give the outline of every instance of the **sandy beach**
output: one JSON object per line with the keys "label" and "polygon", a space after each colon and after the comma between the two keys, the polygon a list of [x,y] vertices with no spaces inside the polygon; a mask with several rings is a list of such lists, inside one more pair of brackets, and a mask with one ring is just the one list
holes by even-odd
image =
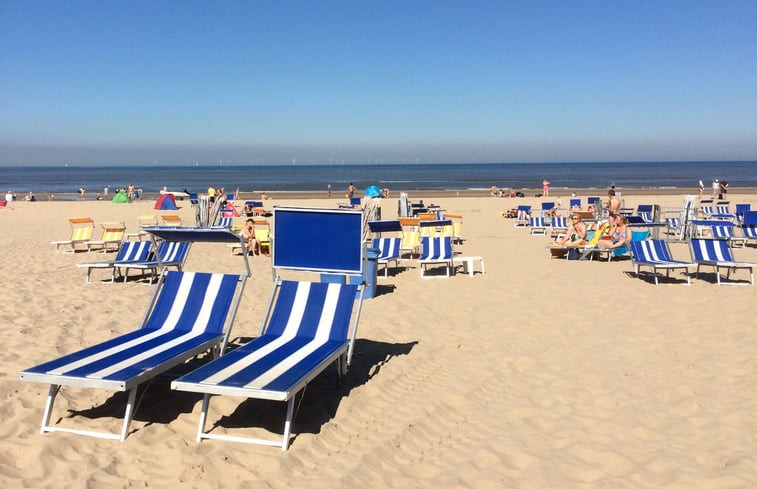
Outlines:
{"label": "sandy beach", "polygon": [[[100,253],[57,254],[49,242],[68,238],[68,217],[90,216],[97,223],[124,220],[128,232],[136,232],[138,215],[155,213],[152,200],[120,205],[105,201],[15,202],[0,211],[0,262],[5,284],[0,310],[6,326],[0,371],[0,480],[3,488],[30,487],[354,488],[359,487],[442,488],[744,488],[757,486],[757,319],[757,286],[719,287],[710,268],[690,285],[662,285],[634,276],[629,258],[609,262],[550,260],[545,236],[532,236],[499,214],[519,204],[540,205],[540,198],[507,199],[443,192],[411,195],[463,216],[461,254],[483,256],[487,274],[457,274],[447,279],[421,279],[416,261],[404,261],[397,275],[379,279],[378,294],[364,303],[352,368],[339,387],[332,368],[309,385],[293,426],[294,438],[289,450],[217,441],[194,442],[201,396],[168,390],[169,378],[161,377],[150,385],[135,415],[130,436],[123,443],[62,433],[38,434],[48,386],[18,380],[18,371],[136,328],[153,288],[139,281],[100,283],[107,273],[93,271],[93,284],[85,284],[85,271],[74,264],[102,260]],[[52,422],[118,431],[126,395],[102,390],[62,388]],[[230,426],[255,427],[262,436],[279,436],[285,405],[225,397],[214,399],[211,418]],[[271,287],[270,258],[252,257],[252,272],[231,337],[238,343],[256,335]],[[208,246],[189,258],[187,270],[240,272],[242,261],[224,246]],[[652,203],[671,209],[682,205],[684,194],[623,189],[626,207]],[[334,207],[340,200],[278,194],[265,204]],[[733,188],[730,204],[749,203],[757,209],[757,192]],[[738,260],[757,262],[757,245],[733,251]],[[383,219],[397,215],[397,194],[381,203]],[[177,213],[191,225],[194,211],[185,200]],[[672,243],[674,258],[689,259],[686,244]],[[569,191],[551,197],[567,203]],[[605,194],[578,190],[579,197]]]}

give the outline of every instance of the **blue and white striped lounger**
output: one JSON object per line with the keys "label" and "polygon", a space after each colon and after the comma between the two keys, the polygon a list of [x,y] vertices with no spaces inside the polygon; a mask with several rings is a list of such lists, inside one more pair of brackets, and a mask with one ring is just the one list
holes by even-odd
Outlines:
{"label": "blue and white striped lounger", "polygon": [[430,277],[423,272],[429,264],[442,264],[446,265],[446,273],[445,277],[449,277],[450,273],[453,268],[452,260],[453,256],[450,237],[447,236],[443,237],[423,237],[422,242],[422,252],[418,262],[422,278]]}
{"label": "blue and white striped lounger", "polygon": [[191,242],[175,241],[163,241],[158,246],[158,255],[152,254],[144,261],[134,261],[126,263],[119,263],[114,266],[123,274],[124,282],[126,282],[129,269],[135,269],[140,270],[143,274],[146,270],[151,272],[150,279],[150,285],[158,269],[162,270],[168,267],[175,267],[181,271],[190,248]]}
{"label": "blue and white striped lounger", "polygon": [[[653,273],[656,286],[658,283],[657,269],[662,269],[666,271],[666,274],[669,278],[669,271],[675,269],[687,269],[696,267],[696,263],[675,260],[672,258],[667,244],[664,240],[651,240],[631,241],[630,246],[633,257],[633,264],[635,268],[635,273],[638,277],[640,267],[647,266],[653,269]],[[686,273],[687,284],[690,285],[690,275]]]}
{"label": "blue and white striped lounger", "polygon": [[112,273],[111,280],[112,284],[115,280],[116,269],[120,265],[127,265],[130,263],[137,263],[146,261],[149,257],[151,243],[148,241],[139,241],[135,242],[126,242],[122,243],[117,256],[114,260],[106,261],[76,264],[78,267],[87,267],[86,283],[90,283],[90,276],[93,268],[102,269],[111,269]]}
{"label": "blue and white striped lounger", "polygon": [[395,272],[396,273],[401,250],[402,238],[396,237],[394,238],[374,238],[373,243],[373,247],[378,249],[379,253],[377,263],[384,265],[384,278],[388,277],[388,273],[389,263],[394,262]]}
{"label": "blue and white striped lounger", "polygon": [[[41,426],[41,432],[61,431],[123,441],[126,437],[133,414],[137,389],[140,384],[191,358],[204,351],[221,349],[231,328],[244,284],[239,275],[231,275],[173,271],[167,273],[153,296],[141,329],[20,372],[21,380],[51,384]],[[53,426],[49,424],[55,398],[62,385],[86,388],[98,388],[116,391],[129,391],[124,420],[120,434],[90,431]],[[224,326],[233,299],[235,304],[224,332]]]}
{"label": "blue and white striped lounger", "polygon": [[[335,283],[319,283],[288,281],[278,281],[278,290],[272,312],[261,336],[202,367],[172,382],[172,389],[205,393],[197,435],[197,441],[206,438],[279,446],[284,450],[288,448],[295,396],[314,378],[332,363],[337,363],[338,371],[342,372],[350,361],[359,315],[359,305],[351,335],[347,336],[357,289],[362,286]],[[282,441],[277,441],[205,432],[205,423],[211,394],[283,401],[288,403]]]}
{"label": "blue and white striped lounger", "polygon": [[745,262],[738,262],[734,260],[729,244],[726,240],[718,239],[711,240],[703,239],[691,239],[691,248],[694,261],[697,265],[696,273],[698,277],[699,270],[702,265],[715,267],[718,285],[746,285],[748,283],[732,281],[729,282],[721,281],[721,276],[720,269],[723,268],[727,270],[726,279],[730,279],[730,274],[732,270],[741,269],[749,270],[750,276],[750,280],[749,284],[754,284],[754,278],[753,269],[757,264]]}

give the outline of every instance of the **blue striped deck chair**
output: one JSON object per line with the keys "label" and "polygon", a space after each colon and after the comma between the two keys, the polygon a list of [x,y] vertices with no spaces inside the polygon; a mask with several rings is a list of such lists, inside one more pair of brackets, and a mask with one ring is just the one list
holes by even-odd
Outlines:
{"label": "blue striped deck chair", "polygon": [[87,271],[85,283],[90,283],[90,276],[93,269],[111,269],[111,278],[110,283],[114,282],[118,265],[138,262],[142,262],[148,259],[151,247],[151,241],[136,241],[134,242],[124,242],[119,250],[118,254],[114,260],[77,264],[78,267],[86,267]]}
{"label": "blue striped deck chair", "polygon": [[745,211],[743,215],[743,219],[742,223],[740,227],[744,237],[749,241],[753,240],[757,240],[757,211]]}
{"label": "blue striped deck chair", "polygon": [[217,221],[217,222],[216,226],[221,227],[227,228],[231,228],[233,221],[233,217],[219,217]]}
{"label": "blue striped deck chair", "polygon": [[555,207],[555,202],[542,202],[541,205],[541,217],[545,217],[550,214],[551,214]]}
{"label": "blue striped deck chair", "polygon": [[[170,369],[206,351],[217,354],[224,348],[233,324],[249,271],[249,265],[245,259],[245,271],[243,275],[172,271],[164,274],[150,299],[145,313],[138,329],[98,344],[44,363],[20,372],[20,380],[50,384],[49,391],[42,419],[41,433],[58,431],[123,441],[129,433],[129,427],[134,414],[138,387],[147,381],[165,373]],[[125,414],[119,433],[87,430],[50,425],[55,399],[62,386],[128,392]],[[192,239],[225,242],[239,241],[239,237],[227,230],[210,230],[213,234],[205,233]]]}
{"label": "blue striped deck chair", "polygon": [[377,264],[384,264],[384,278],[388,277],[388,273],[389,263],[394,262],[395,270],[395,274],[397,269],[399,260],[402,241],[402,238],[397,237],[393,238],[374,238],[373,243],[373,248],[379,249]]}
{"label": "blue striped deck chair", "polygon": [[641,204],[637,206],[637,215],[641,218],[644,223],[650,223],[654,222],[653,215],[653,205],[647,204]]}
{"label": "blue striped deck chair", "polygon": [[737,219],[736,214],[730,212],[729,204],[721,204],[723,203],[716,205],[715,213],[711,215],[711,218],[716,219],[732,221]]}
{"label": "blue striped deck chair", "polygon": [[720,240],[724,240],[731,246],[741,243],[741,247],[744,247],[748,238],[744,236],[736,236],[733,231],[735,225],[729,222],[726,224],[712,225],[711,230],[712,238]]}
{"label": "blue striped deck chair", "polygon": [[[631,241],[630,246],[632,253],[632,261],[635,269],[635,273],[638,278],[640,267],[648,267],[652,268],[655,282],[658,286],[658,269],[665,270],[668,278],[670,270],[681,269],[687,270],[696,267],[696,263],[675,260],[672,258],[667,244],[664,240],[644,240],[640,241]],[[690,285],[690,276],[686,273],[687,284]]]}
{"label": "blue striped deck chair", "polygon": [[754,285],[754,279],[753,269],[757,264],[752,263],[735,261],[731,252],[728,242],[720,239],[691,239],[691,245],[692,257],[697,266],[696,273],[697,278],[701,266],[712,266],[715,270],[718,285],[748,285],[744,282],[728,281],[721,281],[721,268],[726,270],[726,280],[730,279],[731,272],[740,269],[749,270],[750,276],[749,284]]}
{"label": "blue striped deck chair", "polygon": [[530,235],[546,235],[546,228],[547,228],[544,217],[531,217],[529,220]]}
{"label": "blue striped deck chair", "polygon": [[680,228],[680,218],[676,217],[671,218],[665,218],[666,230],[667,235],[675,235],[679,232]]}
{"label": "blue striped deck chair", "polygon": [[[202,367],[172,382],[173,389],[204,394],[196,440],[213,439],[278,446],[284,451],[289,447],[296,395],[303,399],[306,386],[332,364],[336,364],[338,376],[345,374],[351,360],[364,293],[364,284],[283,280],[279,274],[290,271],[339,274],[361,278],[364,263],[363,218],[361,210],[313,209],[275,207],[274,212],[274,238],[272,242],[272,261],[276,274],[273,289],[258,337]],[[255,399],[275,400],[288,403],[281,441],[260,437],[242,437],[220,432],[219,423],[206,432],[205,427],[212,395],[227,395]],[[339,240],[322,241],[324,236],[340,236]],[[312,246],[314,242],[322,243],[314,253]]]}
{"label": "blue striped deck chair", "polygon": [[568,218],[563,216],[564,217],[551,217],[551,230],[550,237],[557,239],[562,236],[567,232],[568,228]]}
{"label": "blue striped deck chair", "polygon": [[428,265],[437,264],[444,264],[446,271],[445,277],[449,277],[453,266],[452,261],[453,255],[450,237],[422,237],[422,248],[421,255],[418,261],[422,279],[431,277],[423,272],[427,270]]}
{"label": "blue striped deck chair", "polygon": [[[146,260],[123,263],[119,263],[114,265],[118,272],[122,274],[125,282],[127,281],[129,270],[135,269],[141,271],[144,276],[144,272],[150,272],[150,279],[149,284],[151,285],[158,271],[161,273],[168,267],[174,267],[181,271],[189,251],[191,243],[187,242],[162,241],[157,246],[157,253],[153,253],[148,256]],[[142,229],[148,232],[162,227],[145,227]],[[153,249],[156,249],[156,242],[153,238]]]}

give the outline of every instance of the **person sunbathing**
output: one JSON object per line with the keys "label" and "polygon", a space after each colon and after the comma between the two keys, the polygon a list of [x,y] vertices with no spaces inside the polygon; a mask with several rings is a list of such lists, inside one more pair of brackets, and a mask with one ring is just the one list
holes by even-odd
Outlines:
{"label": "person sunbathing", "polygon": [[627,219],[624,215],[616,214],[611,216],[611,220],[612,222],[609,235],[610,239],[601,239],[598,243],[598,247],[601,249],[612,249],[627,246],[631,239],[630,234],[630,230],[627,225]]}
{"label": "person sunbathing", "polygon": [[587,228],[586,224],[582,220],[580,216],[576,214],[571,214],[571,222],[566,233],[558,243],[562,245],[575,244],[585,244],[586,240]]}

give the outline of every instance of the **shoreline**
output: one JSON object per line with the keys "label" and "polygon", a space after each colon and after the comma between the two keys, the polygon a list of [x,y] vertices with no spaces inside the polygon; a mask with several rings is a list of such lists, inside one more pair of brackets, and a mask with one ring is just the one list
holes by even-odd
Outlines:
{"label": "shoreline", "polygon": [[[410,200],[415,200],[433,198],[452,198],[461,197],[494,198],[504,200],[516,200],[524,198],[541,198],[541,189],[518,189],[526,197],[491,197],[489,189],[412,189],[406,190],[391,191],[389,198],[398,198],[401,192],[406,192]],[[347,199],[341,193],[333,191],[330,199],[325,191],[293,191],[287,190],[265,192],[272,201],[279,199],[295,199],[302,200],[325,199],[337,202]],[[653,196],[698,195],[697,189],[689,189],[668,187],[656,188],[623,188],[617,187],[615,191],[624,196]],[[575,192],[575,197],[606,197],[608,189],[590,188],[552,188],[550,198],[570,198]],[[97,201],[96,196],[81,199],[76,193],[56,194],[56,199],[49,199],[42,193],[35,193],[38,201],[49,201],[72,202],[76,201],[89,202]],[[728,197],[757,194],[757,187],[739,187],[729,188]],[[240,200],[260,200],[261,192],[240,192]],[[146,201],[157,200],[161,194],[146,192],[141,200]],[[101,201],[110,201],[114,196],[110,194]],[[710,194],[705,192],[702,197],[710,199]],[[18,201],[23,201],[23,196],[17,193]],[[181,198],[176,201],[181,202]]]}

